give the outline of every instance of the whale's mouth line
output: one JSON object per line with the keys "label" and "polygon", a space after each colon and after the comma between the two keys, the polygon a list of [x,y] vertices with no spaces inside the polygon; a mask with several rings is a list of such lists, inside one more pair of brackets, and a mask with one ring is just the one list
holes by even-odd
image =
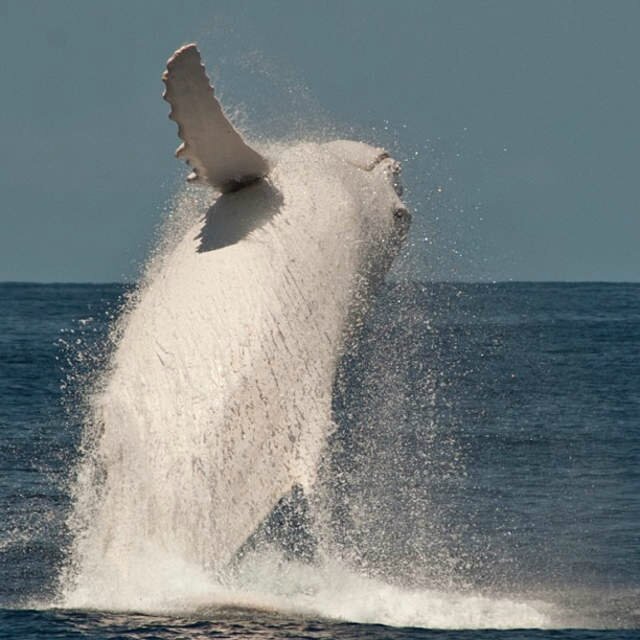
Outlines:
{"label": "whale's mouth line", "polygon": [[375,157],[371,163],[366,167],[366,171],[371,171],[377,166],[384,160],[390,158],[389,152],[382,151],[379,155]]}

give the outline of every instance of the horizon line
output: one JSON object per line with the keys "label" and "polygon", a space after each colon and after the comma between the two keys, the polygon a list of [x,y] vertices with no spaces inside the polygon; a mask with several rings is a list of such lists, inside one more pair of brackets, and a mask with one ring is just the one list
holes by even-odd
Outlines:
{"label": "horizon line", "polygon": [[[622,280],[602,279],[586,280],[588,279],[564,280],[543,279],[539,280],[509,279],[481,279],[477,280],[465,279],[456,280],[452,279],[426,279],[414,278],[404,279],[392,278],[386,282],[408,282],[426,284],[448,284],[471,285],[514,284],[628,284],[632,285],[640,284],[640,280]],[[139,281],[112,280],[102,281],[89,281],[71,280],[67,281],[13,280],[0,280],[0,286],[10,285],[55,286],[136,286]]]}

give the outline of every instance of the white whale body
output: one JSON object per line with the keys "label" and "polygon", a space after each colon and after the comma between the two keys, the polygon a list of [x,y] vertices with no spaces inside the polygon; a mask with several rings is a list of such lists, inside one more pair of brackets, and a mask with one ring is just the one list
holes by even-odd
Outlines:
{"label": "white whale body", "polygon": [[203,218],[195,222],[151,274],[122,322],[121,337],[100,391],[95,394],[92,443],[78,473],[72,529],[75,533],[73,556],[66,579],[65,605],[131,608],[141,593],[150,599],[166,597],[178,582],[218,574],[281,498],[296,485],[312,491],[319,459],[332,425],[331,398],[336,366],[348,337],[357,325],[375,285],[386,273],[406,234],[409,217],[398,195],[397,164],[381,150],[358,142],[303,143],[287,147],[267,159],[250,148],[230,125],[212,94],[194,44],[172,56],[165,79],[168,98],[184,144],[178,152],[192,165],[195,180],[213,185],[212,205]]}

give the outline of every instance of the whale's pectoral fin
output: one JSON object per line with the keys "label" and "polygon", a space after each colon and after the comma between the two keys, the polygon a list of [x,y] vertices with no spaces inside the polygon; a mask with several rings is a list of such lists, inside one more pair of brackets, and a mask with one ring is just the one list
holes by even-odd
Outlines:
{"label": "whale's pectoral fin", "polygon": [[308,499],[300,485],[294,485],[291,490],[278,501],[271,511],[235,554],[235,560],[239,561],[249,552],[265,548],[278,549],[286,558],[309,562],[313,561],[317,550],[318,542],[312,531],[312,518]]}
{"label": "whale's pectoral fin", "polygon": [[166,90],[163,97],[171,104],[170,118],[178,124],[178,135],[183,141],[176,153],[177,157],[185,159],[193,170],[188,179],[192,181],[207,182],[222,192],[233,191],[266,175],[269,168],[265,159],[247,145],[225,115],[206,74],[199,52],[194,43],[179,48],[168,61],[166,70],[163,75]]}

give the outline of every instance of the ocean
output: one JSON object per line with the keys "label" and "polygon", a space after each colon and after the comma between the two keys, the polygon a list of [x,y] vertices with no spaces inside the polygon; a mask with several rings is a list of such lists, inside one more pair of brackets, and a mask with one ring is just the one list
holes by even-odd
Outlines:
{"label": "ocean", "polygon": [[574,638],[640,638],[640,285],[618,283],[516,283],[476,284],[395,282],[385,284],[358,337],[342,359],[333,391],[334,427],[318,475],[316,497],[291,496],[245,546],[226,577],[194,591],[188,583],[204,577],[185,573],[184,583],[168,580],[164,591],[176,594],[175,605],[158,609],[133,596],[129,607],[69,607],[62,594],[74,571],[72,514],[91,394],[108,365],[116,335],[111,331],[133,288],[118,284],[0,284],[0,638]]}

